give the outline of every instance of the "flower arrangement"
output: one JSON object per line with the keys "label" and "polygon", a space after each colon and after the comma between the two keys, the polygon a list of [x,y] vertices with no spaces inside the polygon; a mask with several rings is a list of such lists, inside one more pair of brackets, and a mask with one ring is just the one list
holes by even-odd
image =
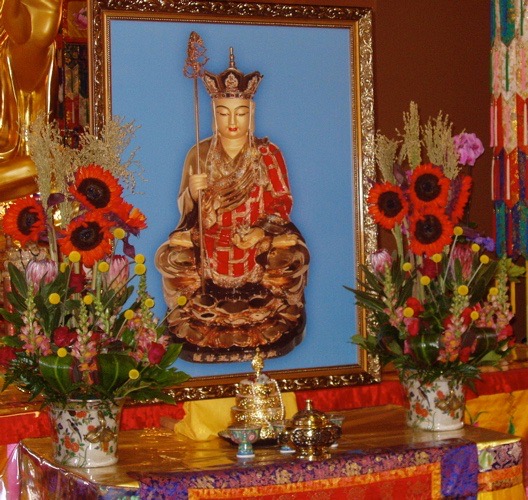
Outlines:
{"label": "flower arrangement", "polygon": [[[174,402],[162,389],[184,382],[189,376],[173,367],[181,349],[181,344],[172,344],[152,311],[154,302],[147,292],[145,257],[136,254],[129,238],[138,236],[147,224],[142,212],[124,200],[120,178],[133,189],[135,178],[131,168],[134,163],[134,151],[125,163],[119,162],[134,130],[131,124],[109,121],[100,138],[87,134],[81,137],[80,149],[64,148],[58,128],[40,116],[30,131],[30,146],[37,169],[39,194],[17,199],[6,209],[2,227],[17,249],[18,260],[8,263],[11,289],[7,295],[9,306],[0,311],[3,317],[13,325],[13,334],[0,338],[0,364],[5,368],[4,387],[14,384],[30,393],[32,399],[41,394],[46,402],[64,402],[69,399],[96,399],[111,400],[127,397],[137,400],[157,399]],[[133,280],[138,280],[137,297],[133,300]]]}
{"label": "flower arrangement", "polygon": [[[396,250],[391,254],[387,249],[380,249],[369,256],[369,266],[362,266],[363,278],[358,289],[347,288],[354,292],[358,304],[368,311],[378,333],[365,337],[356,334],[352,340],[371,354],[378,356],[382,366],[392,362],[402,375],[412,370],[415,376],[425,382],[432,382],[440,376],[447,375],[464,383],[478,377],[480,366],[499,364],[514,343],[513,329],[510,324],[513,316],[508,295],[508,282],[518,278],[524,270],[505,258],[494,260],[488,254],[494,250],[494,241],[480,235],[471,227],[462,223],[470,195],[472,177],[462,172],[462,165],[473,165],[484,149],[475,134],[463,133],[453,137],[450,120],[441,113],[421,127],[417,106],[412,102],[409,113],[404,113],[404,131],[396,141],[379,134],[376,138],[376,159],[381,179],[374,183],[368,195],[369,213],[380,227],[393,233]],[[427,152],[428,162],[422,162],[422,149]]]}

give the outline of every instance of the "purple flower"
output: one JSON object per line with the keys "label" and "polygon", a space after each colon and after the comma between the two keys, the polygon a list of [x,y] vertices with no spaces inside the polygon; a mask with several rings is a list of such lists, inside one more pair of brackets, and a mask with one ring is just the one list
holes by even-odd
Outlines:
{"label": "purple flower", "polygon": [[491,252],[495,250],[495,241],[490,237],[485,237],[481,236],[474,239],[474,242],[478,244],[487,251]]}
{"label": "purple flower", "polygon": [[38,290],[41,283],[45,284],[49,284],[57,277],[58,271],[57,263],[49,259],[44,259],[40,260],[33,260],[29,262],[26,268],[26,280],[29,284],[33,284],[35,290]]}
{"label": "purple flower", "polygon": [[372,253],[370,257],[370,261],[371,265],[375,272],[380,274],[384,273],[386,269],[392,267],[392,258],[388,251],[384,249]]}
{"label": "purple flower", "polygon": [[467,165],[474,166],[476,159],[485,151],[482,143],[474,133],[461,133],[453,138],[455,146],[459,155],[459,162],[463,165]]}

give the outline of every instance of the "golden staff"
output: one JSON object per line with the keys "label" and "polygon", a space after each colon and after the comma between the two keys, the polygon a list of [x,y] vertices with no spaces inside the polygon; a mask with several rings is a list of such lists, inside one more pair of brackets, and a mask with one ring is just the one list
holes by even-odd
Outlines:
{"label": "golden staff", "polygon": [[[194,104],[195,126],[196,154],[197,161],[196,170],[197,175],[201,173],[200,159],[199,132],[199,109],[198,78],[202,78],[204,71],[204,67],[208,60],[202,38],[194,30],[189,36],[187,52],[187,57],[183,71],[185,77],[193,79],[194,85]],[[201,277],[202,293],[205,293],[205,250],[201,209],[202,201],[202,190],[198,190],[198,213],[201,267]]]}

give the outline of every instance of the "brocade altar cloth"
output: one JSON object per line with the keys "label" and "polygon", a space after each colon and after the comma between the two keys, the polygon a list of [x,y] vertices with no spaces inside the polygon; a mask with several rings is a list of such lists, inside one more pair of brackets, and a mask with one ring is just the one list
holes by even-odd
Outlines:
{"label": "brocade altar cloth", "polygon": [[445,495],[492,498],[497,493],[508,499],[525,498],[522,477],[522,452],[519,438],[470,426],[456,432],[442,433],[413,431],[405,426],[403,408],[394,406],[345,411],[344,434],[328,460],[310,462],[279,454],[277,446],[257,446],[255,459],[241,460],[236,458],[236,446],[222,439],[204,442],[196,442],[176,437],[171,431],[160,429],[137,430],[121,432],[119,440],[119,463],[113,466],[96,469],[79,469],[56,466],[51,459],[51,444],[49,439],[25,439],[20,446],[20,498],[45,499],[73,498],[94,499],[138,498],[223,498],[308,499],[320,494],[325,498],[439,498]]}

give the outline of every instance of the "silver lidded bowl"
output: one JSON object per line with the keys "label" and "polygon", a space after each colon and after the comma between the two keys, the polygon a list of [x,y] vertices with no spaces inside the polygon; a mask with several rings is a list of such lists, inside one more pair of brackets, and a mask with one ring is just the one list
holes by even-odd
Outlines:
{"label": "silver lidded bowl", "polygon": [[309,460],[319,460],[328,458],[330,456],[329,447],[341,437],[341,427],[332,422],[326,414],[313,408],[312,400],[306,400],[306,408],[296,413],[286,426],[279,439],[281,444],[287,444],[293,447],[296,451],[297,457]]}

